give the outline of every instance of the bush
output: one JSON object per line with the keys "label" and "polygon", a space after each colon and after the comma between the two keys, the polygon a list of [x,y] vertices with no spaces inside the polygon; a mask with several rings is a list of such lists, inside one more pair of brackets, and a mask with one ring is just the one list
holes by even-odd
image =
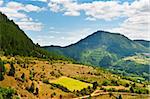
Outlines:
{"label": "bush", "polygon": [[32,83],[29,89],[27,90],[32,93],[34,92],[34,86],[35,86],[33,82]]}
{"label": "bush", "polygon": [[133,87],[130,87],[130,92],[133,93],[134,93],[134,91]]}
{"label": "bush", "polygon": [[119,89],[118,92],[129,92],[129,90],[123,89]]}
{"label": "bush", "polygon": [[4,80],[4,75],[6,71],[6,69],[4,65],[4,61],[3,63],[0,59],[0,81]]}
{"label": "bush", "polygon": [[105,86],[109,85],[110,83],[110,82],[106,80],[104,81],[103,81],[102,85]]}
{"label": "bush", "polygon": [[95,90],[97,88],[98,84],[99,83],[95,82],[93,84],[93,89]]}
{"label": "bush", "polygon": [[149,94],[149,90],[144,88],[134,88],[135,91],[133,92],[140,94]]}
{"label": "bush", "polygon": [[12,99],[12,97],[16,92],[14,89],[10,88],[4,88],[0,87],[0,99]]}
{"label": "bush", "polygon": [[56,94],[54,91],[51,95],[51,99],[52,98],[57,95]]}
{"label": "bush", "polygon": [[67,88],[59,84],[55,84],[51,83],[50,84],[55,87],[60,89],[65,92],[70,92]]}
{"label": "bush", "polygon": [[14,78],[15,72],[15,68],[12,62],[10,65],[11,68],[8,74],[8,76],[13,76]]}
{"label": "bush", "polygon": [[23,73],[21,77],[24,82],[25,80],[25,74]]}
{"label": "bush", "polygon": [[111,84],[115,86],[119,86],[118,82],[115,80],[111,80]]}
{"label": "bush", "polygon": [[125,87],[129,87],[130,86],[127,82],[125,85]]}
{"label": "bush", "polygon": [[110,88],[105,90],[108,90],[106,91],[112,92],[116,92],[118,91],[114,88]]}
{"label": "bush", "polygon": [[43,82],[43,83],[50,84],[49,80],[48,79],[44,79]]}
{"label": "bush", "polygon": [[35,76],[34,72],[30,71],[30,74],[29,79],[32,80],[34,79],[34,74]]}

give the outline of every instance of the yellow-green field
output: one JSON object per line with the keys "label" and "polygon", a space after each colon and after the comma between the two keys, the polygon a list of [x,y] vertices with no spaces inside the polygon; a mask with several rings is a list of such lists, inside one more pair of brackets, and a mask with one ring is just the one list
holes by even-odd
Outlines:
{"label": "yellow-green field", "polygon": [[132,57],[127,57],[123,59],[126,60],[130,60],[135,62],[139,64],[150,64],[150,58],[145,58],[138,56],[130,56]]}
{"label": "yellow-green field", "polygon": [[71,91],[78,90],[80,91],[81,89],[86,88],[89,86],[92,87],[92,84],[87,83],[77,80],[67,77],[63,76],[55,80],[51,81],[51,83],[58,84],[59,84],[65,87]]}

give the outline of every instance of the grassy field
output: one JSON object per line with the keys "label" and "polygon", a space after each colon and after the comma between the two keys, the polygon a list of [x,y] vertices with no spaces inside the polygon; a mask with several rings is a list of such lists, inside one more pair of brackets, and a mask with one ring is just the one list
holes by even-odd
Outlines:
{"label": "grassy field", "polygon": [[[6,67],[6,72],[4,76],[4,80],[0,81],[0,87],[9,88],[7,87],[13,88],[16,92],[16,94],[18,94],[13,97],[18,96],[22,99],[26,99],[27,97],[31,99],[38,99],[36,98],[43,99],[60,99],[61,95],[62,99],[70,99],[78,97],[80,97],[75,94],[77,93],[70,92],[66,92],[59,88],[50,84],[51,83],[59,84],[71,91],[76,90],[80,90],[89,86],[92,86],[92,83],[96,81],[99,85],[99,87],[102,86],[103,82],[110,82],[105,87],[109,88],[121,89],[130,88],[134,82],[138,88],[144,88],[144,83],[137,83],[129,80],[123,79],[118,75],[115,75],[105,70],[98,68],[76,64],[73,64],[69,62],[60,60],[58,61],[53,61],[35,58],[33,57],[22,57],[18,56],[12,57],[8,56],[8,57],[4,56],[0,56],[0,58],[4,63],[5,69]],[[10,70],[11,66],[10,67],[10,62],[13,62],[13,65],[15,69],[15,75],[13,76],[9,76],[8,74]],[[26,89],[30,88],[32,83],[34,83],[34,92],[30,92]],[[114,86],[112,82],[112,80],[117,82],[120,86]],[[21,77],[24,72],[25,76],[25,80],[23,81]],[[36,89],[37,87],[39,91],[40,92],[36,95],[35,96]],[[109,97],[105,97],[107,98],[101,98],[104,99],[109,99]],[[129,87],[126,87],[126,84],[129,84]],[[88,83],[84,83],[86,82],[90,82]],[[81,95],[79,96],[83,96],[85,95]],[[85,82],[81,82],[84,81],[86,81]]]}
{"label": "grassy field", "polygon": [[51,83],[58,84],[59,84],[65,87],[71,91],[77,90],[75,91],[79,90],[79,91],[83,89],[83,88],[87,88],[88,86],[92,87],[92,84],[87,83],[77,80],[67,77],[63,76],[55,80],[51,81]]}
{"label": "grassy field", "polygon": [[148,58],[140,56],[132,56],[124,58],[124,60],[130,60],[135,62],[139,64],[150,64],[150,58]]}

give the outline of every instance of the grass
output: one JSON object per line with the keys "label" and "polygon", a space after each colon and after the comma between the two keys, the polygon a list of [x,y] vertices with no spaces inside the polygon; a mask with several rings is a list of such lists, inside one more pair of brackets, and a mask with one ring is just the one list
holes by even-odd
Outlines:
{"label": "grass", "polygon": [[148,58],[146,58],[138,56],[130,56],[132,57],[127,57],[123,59],[126,60],[130,60],[135,62],[139,64],[150,64],[150,59]]}
{"label": "grass", "polygon": [[[1,61],[5,61],[6,73],[4,76],[4,80],[0,82],[0,87],[12,87],[21,97],[22,98],[26,98],[35,99],[38,97],[26,90],[26,88],[30,87],[31,83],[34,81],[36,89],[38,86],[39,90],[38,99],[44,99],[51,98],[51,94],[56,93],[56,95],[53,99],[59,99],[59,96],[62,95],[64,99],[71,99],[77,97],[79,97],[75,94],[70,92],[64,92],[64,91],[49,84],[44,83],[41,81],[46,80],[50,81],[50,83],[55,82],[55,83],[59,83],[66,88],[71,91],[76,90],[80,90],[84,88],[86,88],[90,85],[91,87],[93,82],[97,81],[100,86],[105,80],[109,80],[109,81],[113,80],[117,80],[120,86],[121,85],[126,85],[126,83],[131,84],[129,83],[133,83],[133,81],[127,80],[117,75],[112,74],[109,72],[105,70],[93,67],[76,64],[69,63],[65,61],[51,61],[37,58],[33,57],[23,57],[17,56],[13,57],[7,56],[0,56],[0,58],[3,60]],[[7,75],[10,69],[10,63],[8,63],[12,61],[14,63],[15,71],[16,72],[14,77],[9,76]],[[25,74],[26,81],[24,82],[20,81],[22,73],[26,73]],[[32,71],[35,75],[33,76],[33,80],[29,79],[30,77],[30,71]],[[143,87],[144,84],[136,83],[137,88],[138,87]],[[79,80],[83,80],[89,82],[89,83],[86,83]],[[50,74],[53,70],[54,74],[55,75]],[[103,98],[104,99],[109,99],[109,97],[105,97],[107,98]],[[60,77],[59,79],[57,75],[61,76]],[[22,67],[24,66],[24,63],[26,67]],[[97,98],[97,99],[101,99],[101,98]],[[71,79],[74,78],[76,79]]]}
{"label": "grass", "polygon": [[63,76],[55,80],[51,81],[51,83],[58,84],[59,84],[65,87],[71,91],[77,90],[75,91],[79,90],[79,91],[83,89],[83,88],[87,88],[88,86],[92,87],[92,84],[87,83],[77,80],[67,77]]}

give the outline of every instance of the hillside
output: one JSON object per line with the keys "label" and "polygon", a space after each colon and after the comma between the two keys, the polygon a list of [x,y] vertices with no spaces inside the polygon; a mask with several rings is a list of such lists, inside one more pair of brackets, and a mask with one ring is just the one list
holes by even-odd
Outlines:
{"label": "hillside", "polygon": [[1,38],[0,45],[1,50],[5,52],[6,55],[12,54],[15,55],[29,55],[33,52],[37,50],[36,46],[32,41],[31,39],[27,37],[27,36],[19,27],[19,26],[14,23],[13,20],[9,20],[6,15],[5,15],[0,12],[0,38]]}
{"label": "hillside", "polygon": [[0,12],[0,56],[1,54],[3,55],[7,55],[5,56],[9,55],[16,56],[14,55],[27,56],[31,56],[44,58],[55,59],[70,60],[72,60],[68,58],[53,52],[52,53],[44,50],[40,48],[41,47],[37,44],[36,46],[33,42],[24,32],[24,31],[20,29],[18,25],[13,22],[13,20],[9,20],[6,15],[5,15]]}
{"label": "hillside", "polygon": [[144,40],[133,40],[136,42],[141,44],[146,47],[150,47],[150,41]]}
{"label": "hillside", "polygon": [[139,54],[137,55],[126,57],[121,59],[116,62],[115,61],[111,67],[110,66],[110,70],[111,70],[115,73],[117,73],[125,76],[129,76],[134,78],[135,77],[139,77],[139,75],[142,79],[143,80],[148,80],[150,79],[149,77],[150,73],[149,71],[150,57],[142,54],[143,55]]}
{"label": "hillside", "polygon": [[[102,31],[99,31],[91,35],[75,44],[62,48],[58,46],[54,46],[49,49],[50,53],[42,49],[41,49],[39,45],[35,45],[29,37],[12,21],[7,18],[4,14],[0,13],[0,48],[0,99],[20,99],[24,98],[35,99],[68,99],[75,98],[73,99],[89,98],[102,99],[118,97],[127,98],[137,98],[149,99],[149,81],[145,80],[144,78],[138,77],[134,80],[125,75],[119,75],[113,74],[109,71],[99,67],[94,67],[87,65],[75,64],[73,63],[82,62],[88,64],[100,66],[106,66],[104,67],[111,65],[116,66],[112,64],[114,63],[118,64],[118,60],[123,59],[122,61],[131,60],[140,64],[148,64],[149,60],[147,56],[143,58],[137,57],[129,57],[129,55],[134,55],[137,53],[144,53],[144,55],[148,51],[145,47],[138,43],[132,41],[122,35],[118,34],[114,34]],[[72,57],[78,61],[74,61],[68,57]],[[119,43],[119,37],[121,37],[120,40],[123,40]],[[116,41],[115,42],[115,38],[118,38]],[[123,46],[119,45],[123,43]],[[65,57],[62,55],[67,55]],[[105,39],[101,38],[105,37]]]}
{"label": "hillside", "polygon": [[[48,99],[46,98],[55,99],[70,99],[80,97],[90,97],[87,95],[90,95],[96,99],[100,99],[98,98],[105,99],[109,96],[109,93],[114,92],[119,92],[117,93],[112,93],[112,95],[117,96],[121,94],[123,98],[129,97],[132,98],[138,98],[143,97],[143,99],[148,99],[149,95],[147,95],[149,92],[147,88],[147,87],[149,83],[144,81],[142,81],[142,83],[132,81],[131,79],[127,80],[125,77],[113,74],[107,71],[100,68],[96,68],[94,67],[76,64],[73,64],[67,61],[55,60],[51,61],[51,60],[42,59],[34,57],[22,57],[18,56],[12,57],[1,56],[0,59],[0,68],[4,68],[0,70],[2,70],[2,75],[1,73],[0,77],[4,79],[0,79],[0,97],[7,98],[5,99],[18,98],[23,99],[29,97],[27,98],[34,99],[38,98],[41,99]],[[133,96],[130,92],[134,92]],[[121,92],[125,92],[126,94],[121,93]],[[138,94],[141,93],[142,95]]]}
{"label": "hillside", "polygon": [[112,33],[104,31],[98,31],[90,35],[76,43],[65,47],[46,46],[43,48],[49,51],[55,51],[61,54],[74,58],[74,59],[83,63],[92,65],[101,66],[109,66],[114,62],[119,59],[123,57],[134,55],[137,53],[147,53],[148,51],[148,49],[142,45],[133,41],[129,39],[123,35],[116,33]]}

